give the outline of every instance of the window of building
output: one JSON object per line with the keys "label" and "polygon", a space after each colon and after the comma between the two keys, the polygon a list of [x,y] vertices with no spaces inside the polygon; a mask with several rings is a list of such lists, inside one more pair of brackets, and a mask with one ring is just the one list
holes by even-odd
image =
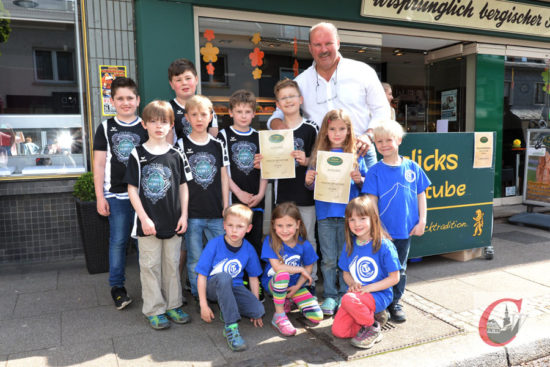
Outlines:
{"label": "window of building", "polygon": [[34,59],[35,77],[37,81],[64,82],[74,82],[74,78],[75,74],[74,69],[74,57],[73,52],[69,51],[51,50],[46,50],[34,49]]}
{"label": "window of building", "polygon": [[546,93],[544,89],[545,87],[545,83],[543,82],[537,82],[535,85],[535,99],[534,104],[539,105],[544,105],[548,94]]}

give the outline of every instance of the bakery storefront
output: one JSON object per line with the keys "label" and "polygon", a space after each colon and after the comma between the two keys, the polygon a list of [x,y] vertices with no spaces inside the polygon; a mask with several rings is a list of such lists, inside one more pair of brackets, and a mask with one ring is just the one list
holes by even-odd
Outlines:
{"label": "bakery storefront", "polygon": [[251,89],[258,97],[259,104],[253,127],[262,129],[274,107],[273,86],[280,79],[294,76],[311,65],[312,58],[308,50],[308,31],[310,26],[320,21],[331,21],[340,29],[341,55],[368,63],[376,70],[381,81],[392,84],[396,117],[409,133],[445,131],[451,132],[496,131],[496,148],[494,198],[510,196],[519,202],[522,184],[516,178],[516,159],[523,169],[522,150],[513,149],[512,141],[519,139],[523,148],[527,128],[537,126],[548,120],[548,74],[550,22],[550,4],[543,2],[464,0],[417,1],[397,0],[356,0],[343,2],[321,1],[188,1],[184,2],[148,0],[135,2],[139,78],[142,100],[173,97],[166,78],[167,67],[174,58],[187,57],[200,66],[201,92],[212,99],[223,125],[230,123],[227,113],[227,101],[232,92],[241,88]]}

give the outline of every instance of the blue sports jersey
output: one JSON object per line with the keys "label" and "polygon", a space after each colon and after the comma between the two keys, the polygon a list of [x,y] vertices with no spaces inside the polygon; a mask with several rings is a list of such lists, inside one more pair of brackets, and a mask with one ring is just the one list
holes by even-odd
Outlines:
{"label": "blue sports jersey", "polygon": [[[310,242],[304,239],[302,244],[298,243],[293,247],[290,247],[283,243],[283,247],[280,255],[281,255],[285,264],[292,266],[305,266],[313,264],[317,261],[318,257]],[[275,272],[270,264],[269,259],[278,259],[277,255],[271,247],[269,242],[271,237],[268,235],[265,239],[262,246],[261,259],[267,263],[261,280],[263,288],[268,290],[268,285],[270,278],[274,276]],[[297,274],[291,274],[290,277],[289,286],[294,286],[302,274]],[[303,241],[300,237],[298,241]]]}
{"label": "blue sports jersey", "polygon": [[212,239],[208,242],[201,255],[195,269],[196,272],[205,276],[209,279],[214,275],[221,272],[225,272],[231,275],[233,279],[233,286],[243,286],[243,269],[247,272],[250,277],[259,277],[262,273],[261,266],[255,250],[249,242],[243,239],[242,245],[239,251],[235,252],[231,252],[227,247],[225,242],[224,235]]}
{"label": "blue sports jersey", "polygon": [[[401,267],[395,247],[390,240],[383,239],[379,251],[374,254],[372,250],[372,241],[362,246],[356,245],[354,237],[354,244],[352,253],[348,256],[345,246],[339,258],[338,265],[344,271],[349,272],[355,281],[364,285],[371,284],[382,280],[388,277],[389,273],[400,270]],[[387,289],[371,293],[375,301],[376,307],[376,313],[386,309],[393,299],[393,295],[392,286]]]}
{"label": "blue sports jersey", "polygon": [[378,204],[379,214],[382,222],[392,238],[397,239],[404,239],[409,238],[409,233],[419,221],[418,210],[418,200],[417,195],[422,193],[432,183],[418,164],[406,158],[402,158],[402,163],[398,166],[390,166],[381,161],[372,166],[367,173],[363,187],[362,192],[374,195],[378,197]]}
{"label": "blue sports jersey", "polygon": [[[322,220],[327,218],[336,217],[345,217],[345,209],[347,204],[327,202],[318,200],[315,201],[316,216],[317,220]],[[358,168],[360,172],[362,177],[366,176],[368,169],[364,157],[358,156]],[[356,197],[360,194],[361,187],[356,184],[352,179],[351,184],[350,190],[349,201]],[[331,149],[331,151],[338,152],[344,151],[340,148],[341,149]]]}

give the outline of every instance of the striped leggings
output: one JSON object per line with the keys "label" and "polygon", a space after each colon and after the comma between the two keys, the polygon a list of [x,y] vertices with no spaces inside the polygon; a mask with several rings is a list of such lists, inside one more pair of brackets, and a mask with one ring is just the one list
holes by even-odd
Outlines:
{"label": "striped leggings", "polygon": [[[323,314],[317,301],[309,291],[305,287],[301,287],[291,298],[305,317],[313,323],[319,323],[323,318]],[[272,294],[275,305],[284,305],[287,294],[287,290],[289,285],[290,275],[288,272],[278,272],[269,280],[269,289]]]}

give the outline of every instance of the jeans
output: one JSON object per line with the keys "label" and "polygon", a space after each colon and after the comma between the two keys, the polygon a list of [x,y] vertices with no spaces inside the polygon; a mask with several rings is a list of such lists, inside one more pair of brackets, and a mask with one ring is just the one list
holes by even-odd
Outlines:
{"label": "jeans", "polygon": [[106,198],[110,208],[109,223],[110,232],[109,243],[109,283],[111,287],[123,287],[125,282],[126,246],[128,242],[134,219],[134,210],[129,200],[110,198]]}
{"label": "jeans", "polygon": [[371,145],[364,157],[365,162],[368,168],[372,167],[377,161],[376,150],[374,144],[371,144]]}
{"label": "jeans", "polygon": [[392,305],[396,305],[398,303],[405,291],[406,279],[406,272],[407,262],[410,246],[411,239],[410,237],[406,239],[394,239],[393,242],[396,248],[400,264],[402,268],[400,271],[400,279],[398,283],[393,286],[393,298]]}
{"label": "jeans", "polygon": [[[345,245],[345,218],[332,217],[317,221],[321,253],[322,254],[321,269],[324,280],[324,298],[332,298],[336,300],[338,297],[346,293],[347,286],[343,279],[343,272],[338,269],[338,259]],[[337,286],[339,281],[339,289]]]}
{"label": "jeans", "polygon": [[217,301],[223,316],[224,322],[226,326],[233,324],[241,319],[241,315],[247,318],[251,318],[256,319],[260,318],[265,314],[265,310],[262,304],[248,289],[243,286],[235,286],[232,284],[233,280],[230,274],[222,272],[210,278],[207,282],[207,298],[213,301]]}
{"label": "jeans", "polygon": [[185,240],[187,251],[187,264],[188,276],[191,286],[191,291],[194,296],[198,296],[197,285],[197,273],[194,271],[204,247],[203,233],[207,241],[224,234],[223,219],[219,218],[210,219],[206,218],[190,218],[188,221],[188,227],[185,236]]}

